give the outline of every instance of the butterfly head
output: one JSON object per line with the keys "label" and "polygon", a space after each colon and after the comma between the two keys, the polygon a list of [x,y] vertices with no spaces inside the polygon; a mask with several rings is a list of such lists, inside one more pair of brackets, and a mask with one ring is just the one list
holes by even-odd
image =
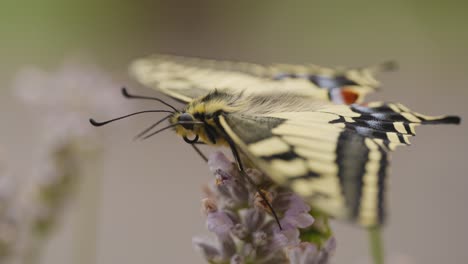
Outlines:
{"label": "butterfly head", "polygon": [[178,135],[182,136],[187,143],[196,143],[198,140],[204,143],[212,145],[222,145],[227,143],[222,136],[223,134],[218,125],[216,119],[223,113],[225,113],[225,106],[222,102],[214,100],[205,100],[201,99],[199,100],[195,100],[187,105],[183,111],[174,113],[169,120],[172,125],[175,125],[175,130]]}
{"label": "butterfly head", "polygon": [[[216,90],[206,95],[187,104],[183,110],[179,110],[166,102],[158,98],[129,94],[125,87],[121,89],[124,97],[132,99],[140,99],[155,100],[171,108],[173,110],[148,110],[140,111],[104,121],[100,122],[90,119],[90,123],[94,126],[101,126],[123,119],[133,116],[145,113],[170,113],[167,116],[160,119],[149,127],[137,135],[134,139],[146,139],[166,130],[173,128],[188,144],[200,143],[199,140],[203,143],[211,145],[227,145],[227,142],[223,136],[224,134],[218,123],[219,116],[223,114],[235,111],[237,108],[233,106],[232,96],[224,92],[220,92]],[[170,125],[159,129],[153,132],[151,131],[165,120],[169,120]]]}
{"label": "butterfly head", "polygon": [[204,124],[201,120],[197,120],[192,114],[188,112],[183,111],[181,112],[177,112],[172,115],[169,121],[174,127],[177,134],[184,138],[187,143],[195,143],[200,139],[203,134],[204,128]]}

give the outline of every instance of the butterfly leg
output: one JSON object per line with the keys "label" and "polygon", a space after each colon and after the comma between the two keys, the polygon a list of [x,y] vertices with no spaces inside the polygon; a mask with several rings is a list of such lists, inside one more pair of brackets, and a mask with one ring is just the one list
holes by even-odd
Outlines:
{"label": "butterfly leg", "polygon": [[238,152],[236,148],[229,139],[228,141],[234,157],[236,161],[236,163],[241,174],[249,183],[257,189],[257,192],[265,203],[269,209],[272,213],[274,218],[278,225],[280,230],[282,230],[282,226],[281,225],[278,217],[275,210],[274,209],[271,204],[268,200],[264,193],[260,188],[248,175],[245,171]]}
{"label": "butterfly leg", "polygon": [[202,152],[195,144],[198,144],[196,143],[192,143],[190,144],[192,147],[199,155],[205,162],[208,162],[208,159]]}
{"label": "butterfly leg", "polygon": [[[245,171],[240,157],[235,144],[231,138],[229,137],[225,131],[222,131],[224,138],[228,143],[230,147],[237,165],[240,173],[249,183],[250,184],[256,188],[257,192],[265,203],[269,209],[272,213],[275,220],[278,225],[280,230],[282,230],[282,227],[277,214],[265,195],[265,194],[260,188],[248,175]],[[219,118],[215,117],[215,121],[218,127],[222,127]]]}

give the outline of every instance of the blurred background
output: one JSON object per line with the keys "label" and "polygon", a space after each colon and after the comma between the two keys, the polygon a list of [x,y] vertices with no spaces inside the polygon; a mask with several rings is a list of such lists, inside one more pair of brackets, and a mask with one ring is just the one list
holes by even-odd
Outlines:
{"label": "blurred background", "polygon": [[[6,186],[0,181],[0,216],[4,206],[2,198],[12,195],[7,187],[13,185],[26,186],[35,179],[44,186],[74,185],[67,181],[58,183],[38,174],[50,171],[41,155],[64,170],[79,164],[81,177],[71,194],[52,192],[39,212],[22,197],[19,206],[29,208],[14,221],[43,217],[36,229],[50,234],[38,243],[41,263],[204,263],[202,257],[192,248],[191,239],[194,235],[205,234],[204,217],[200,210],[201,188],[211,177],[206,165],[181,139],[171,133],[164,133],[143,142],[133,142],[132,137],[160,116],[142,116],[98,129],[90,128],[87,122],[88,114],[101,120],[127,113],[131,110],[154,108],[154,104],[124,100],[119,97],[119,86],[126,85],[136,93],[160,96],[157,92],[138,86],[127,74],[127,65],[135,58],[157,52],[264,63],[274,62],[356,66],[368,65],[391,59],[400,63],[398,72],[382,74],[383,90],[368,99],[400,102],[419,112],[427,114],[457,114],[464,118],[468,112],[468,30],[467,3],[460,1],[419,1],[415,0],[375,1],[228,1],[60,1],[56,0],[28,1],[1,0],[0,8],[0,176],[17,182]],[[388,197],[390,215],[384,234],[386,250],[391,263],[465,263],[468,258],[468,224],[467,126],[465,121],[461,126],[421,127],[410,148],[400,148],[393,154]],[[338,243],[335,263],[369,263],[367,233],[357,227],[333,222]],[[79,143],[79,158],[69,158],[74,162],[51,159],[59,151],[69,151],[66,139],[70,135],[86,136],[92,133],[84,148]],[[0,225],[0,234],[29,236],[22,231],[9,232],[11,221]],[[54,202],[57,197],[67,197],[67,203]],[[81,100],[91,100],[91,104],[80,106]],[[3,211],[18,215],[15,208]],[[73,125],[63,124],[64,120],[73,120]],[[60,214],[54,221],[55,210]]]}

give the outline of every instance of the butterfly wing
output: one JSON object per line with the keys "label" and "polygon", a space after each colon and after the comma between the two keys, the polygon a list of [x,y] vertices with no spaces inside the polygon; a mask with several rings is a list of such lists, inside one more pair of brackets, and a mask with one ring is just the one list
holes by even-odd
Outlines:
{"label": "butterfly wing", "polygon": [[384,222],[384,193],[389,154],[396,146],[409,144],[409,137],[415,135],[414,127],[419,124],[460,123],[460,118],[451,116],[431,117],[413,112],[400,104],[371,103],[369,107],[338,105],[329,105],[310,112],[288,112],[270,113],[258,116],[229,114],[220,117],[219,124],[225,131],[227,135],[252,162],[279,184],[289,187],[295,192],[308,200],[313,207],[326,213],[332,217],[351,220],[367,227],[379,225]]}
{"label": "butterfly wing", "polygon": [[395,62],[390,61],[368,67],[354,68],[342,68],[344,67],[330,68],[312,64],[306,65],[276,64],[271,67],[273,69],[270,78],[278,80],[289,78],[301,78],[307,80],[317,87],[326,91],[328,100],[334,103],[341,104],[346,104],[361,103],[364,99],[366,95],[376,90],[381,86],[380,82],[376,79],[376,75],[380,72],[393,70],[397,67]]}
{"label": "butterfly wing", "polygon": [[264,65],[241,62],[221,61],[166,55],[154,55],[149,57],[137,60],[131,65],[130,70],[137,80],[143,84],[161,91],[181,101],[188,102],[215,89],[225,89],[241,91],[252,93],[267,91],[277,91],[282,92],[289,91],[297,93],[302,93],[306,96],[341,104],[348,104],[362,101],[365,95],[377,89],[380,84],[374,77],[377,72],[391,68],[393,64],[386,63],[370,67],[351,69],[328,68],[315,65],[292,65],[284,64]]}

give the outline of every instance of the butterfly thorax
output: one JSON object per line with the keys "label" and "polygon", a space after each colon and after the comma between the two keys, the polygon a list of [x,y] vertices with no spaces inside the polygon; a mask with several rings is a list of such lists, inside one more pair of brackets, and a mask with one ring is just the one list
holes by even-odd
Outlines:
{"label": "butterfly thorax", "polygon": [[271,113],[286,112],[298,112],[311,111],[328,104],[327,102],[321,101],[306,100],[300,95],[290,93],[274,94],[270,93],[254,94],[235,93],[228,90],[216,90],[187,104],[185,108],[180,112],[174,114],[170,120],[171,124],[176,125],[175,129],[177,134],[186,138],[192,138],[197,137],[203,142],[210,145],[227,145],[224,134],[216,120],[221,115],[263,116],[267,116]]}
{"label": "butterfly thorax", "polygon": [[170,124],[178,124],[186,122],[190,124],[184,125],[176,125],[175,129],[177,134],[183,137],[188,138],[198,137],[202,142],[211,145],[227,145],[223,132],[217,124],[216,121],[219,115],[227,114],[240,111],[241,106],[235,103],[239,101],[239,94],[238,96],[228,93],[215,90],[215,91],[192,101],[180,112],[174,114],[170,119]]}

